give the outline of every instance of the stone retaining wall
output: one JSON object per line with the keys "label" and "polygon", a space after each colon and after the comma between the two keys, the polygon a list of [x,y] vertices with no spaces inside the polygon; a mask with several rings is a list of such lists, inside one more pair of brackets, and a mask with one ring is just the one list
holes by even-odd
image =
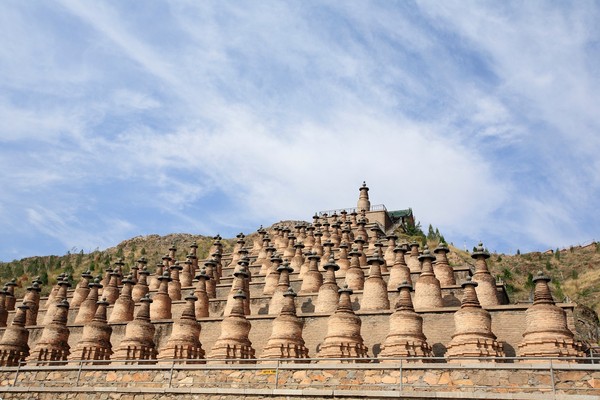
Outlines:
{"label": "stone retaining wall", "polygon": [[[157,391],[164,393],[176,392],[196,395],[236,390],[246,393],[274,393],[288,390],[290,394],[344,391],[349,395],[360,392],[378,393],[380,397],[410,397],[412,392],[418,399],[429,393],[438,398],[437,392],[454,393],[456,398],[472,398],[472,394],[479,394],[481,399],[494,394],[505,394],[509,397],[493,398],[518,398],[515,394],[536,394],[548,399],[554,398],[554,394],[600,397],[600,367],[595,365],[554,364],[551,371],[549,363],[502,365],[483,363],[475,365],[421,364],[395,363],[369,365],[347,364],[341,370],[339,364],[320,364],[316,365],[282,364],[265,364],[258,366],[233,366],[228,365],[190,366],[152,365],[140,367],[116,366],[83,366],[80,371],[78,366],[22,368],[8,368],[0,372],[0,397],[23,399],[36,398],[61,399],[74,398],[78,394],[108,392],[110,398],[127,399],[133,392],[137,393],[135,399],[153,398],[151,394]],[[151,397],[137,397],[145,394]]]}

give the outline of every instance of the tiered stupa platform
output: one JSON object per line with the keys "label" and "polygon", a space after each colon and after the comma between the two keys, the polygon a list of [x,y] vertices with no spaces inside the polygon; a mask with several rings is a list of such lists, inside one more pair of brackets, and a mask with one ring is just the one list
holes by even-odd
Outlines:
{"label": "tiered stupa platform", "polygon": [[[481,245],[474,254],[476,265],[450,265],[446,256],[449,248],[442,244],[432,251],[415,243],[402,243],[390,233],[394,228],[386,209],[371,210],[367,186],[362,185],[357,208],[315,216],[312,222],[290,226],[283,224],[267,229],[261,228],[249,238],[240,233],[232,253],[224,253],[218,236],[206,259],[197,259],[196,243],[176,243],[168,250],[159,266],[147,268],[145,259],[131,266],[132,276],[123,277],[124,266],[120,260],[100,279],[94,279],[86,272],[78,282],[59,281],[50,299],[30,296],[27,307],[37,310],[36,323],[25,327],[29,338],[23,336],[32,352],[36,351],[45,327],[61,312],[65,314],[68,333],[62,332],[60,336],[69,342],[59,355],[63,358],[81,357],[82,339],[87,350],[91,345],[90,338],[83,335],[85,326],[94,318],[98,300],[105,297],[110,305],[96,317],[96,323],[107,321],[111,329],[110,344],[104,343],[97,359],[134,357],[150,363],[169,355],[199,359],[206,356],[212,364],[222,358],[245,360],[255,357],[261,362],[282,354],[294,358],[315,358],[329,354],[348,355],[331,350],[336,342],[347,345],[346,335],[356,340],[353,357],[378,356],[390,332],[390,317],[407,314],[416,326],[406,341],[411,347],[410,351],[390,350],[402,342],[388,340],[388,353],[419,357],[446,357],[453,332],[457,332],[455,313],[460,310],[464,283],[472,276],[477,285],[466,284],[481,305],[479,313],[491,319],[491,329],[505,356],[512,357],[522,354],[550,356],[581,355],[581,345],[572,339],[574,304],[553,304],[551,296],[541,290],[534,308],[529,304],[510,304],[503,286],[491,276],[485,263],[488,254]],[[0,327],[0,335],[9,335],[11,339],[0,340],[0,352],[14,351],[14,333],[22,331],[23,309],[14,309],[12,303],[0,307],[7,312],[6,327]],[[182,325],[193,324],[192,308],[200,327],[199,342],[182,334]],[[532,320],[544,307],[553,315],[536,329]],[[561,332],[561,351],[547,351],[553,332]],[[175,260],[177,247],[190,248],[184,260]],[[390,275],[404,288],[400,292],[390,284]],[[406,334],[392,321],[396,337]],[[294,326],[287,338],[284,322]],[[334,292],[347,285],[353,290],[340,289],[341,299]],[[77,304],[68,309],[65,300]],[[177,337],[170,341],[174,325]],[[0,299],[9,299],[8,291]],[[36,363],[44,362],[36,356]],[[295,314],[290,308],[295,303]]]}

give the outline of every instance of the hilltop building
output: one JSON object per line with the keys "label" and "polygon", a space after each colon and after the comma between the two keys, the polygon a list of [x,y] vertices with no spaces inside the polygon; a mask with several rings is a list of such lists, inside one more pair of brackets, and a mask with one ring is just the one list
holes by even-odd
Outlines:
{"label": "hilltop building", "polygon": [[384,204],[371,205],[369,198],[369,189],[364,181],[359,190],[360,194],[356,207],[322,211],[316,213],[317,216],[322,217],[345,215],[351,216],[353,214],[362,215],[369,221],[378,225],[383,232],[388,232],[401,225],[414,225],[415,223],[412,208],[390,211],[389,212]]}

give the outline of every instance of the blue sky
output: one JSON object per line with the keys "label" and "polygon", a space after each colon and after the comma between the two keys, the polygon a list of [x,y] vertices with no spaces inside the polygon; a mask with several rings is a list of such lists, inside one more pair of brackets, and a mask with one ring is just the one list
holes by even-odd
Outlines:
{"label": "blue sky", "polygon": [[600,2],[517,1],[502,2],[404,1],[302,2],[258,1],[59,1],[12,1],[5,2],[0,9],[0,121],[0,260],[109,247],[133,236],[179,232],[231,236],[285,219],[309,219],[314,211],[355,206],[359,185],[366,179],[373,204],[384,203],[390,210],[411,207],[424,228],[431,222],[453,243],[470,247],[481,239],[490,249],[505,252],[543,250],[599,239],[600,164]]}

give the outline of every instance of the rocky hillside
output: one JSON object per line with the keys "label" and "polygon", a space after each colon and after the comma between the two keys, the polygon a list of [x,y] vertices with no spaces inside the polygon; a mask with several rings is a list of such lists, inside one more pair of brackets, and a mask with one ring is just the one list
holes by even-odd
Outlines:
{"label": "rocky hillside", "polygon": [[[569,300],[589,306],[597,312],[600,312],[600,272],[598,268],[600,264],[600,243],[594,243],[584,247],[574,247],[557,251],[539,252],[512,255],[500,254],[492,254],[488,262],[489,267],[492,273],[504,281],[510,296],[513,302],[530,301],[533,285],[532,279],[538,270],[552,278],[552,288],[554,296],[557,301]],[[460,263],[471,262],[470,253],[453,249]]]}
{"label": "rocky hillside", "polygon": [[[46,295],[52,286],[48,282],[52,284],[56,282],[56,277],[63,272],[70,274],[77,279],[82,272],[89,269],[94,275],[101,274],[103,270],[121,257],[126,261],[125,273],[138,257],[145,256],[148,260],[148,267],[152,271],[154,266],[174,243],[177,248],[177,258],[183,260],[190,249],[189,245],[193,242],[198,244],[198,255],[201,259],[207,257],[209,249],[213,241],[213,237],[187,234],[171,234],[165,236],[153,235],[139,236],[123,241],[116,246],[103,250],[97,250],[89,253],[73,250],[62,256],[42,256],[30,257],[6,263],[0,263],[0,281],[4,283],[13,278],[17,278],[17,297],[21,297],[24,290],[35,276],[40,276],[44,283],[42,295]],[[224,249],[228,252],[233,246],[235,239],[223,239]]]}

